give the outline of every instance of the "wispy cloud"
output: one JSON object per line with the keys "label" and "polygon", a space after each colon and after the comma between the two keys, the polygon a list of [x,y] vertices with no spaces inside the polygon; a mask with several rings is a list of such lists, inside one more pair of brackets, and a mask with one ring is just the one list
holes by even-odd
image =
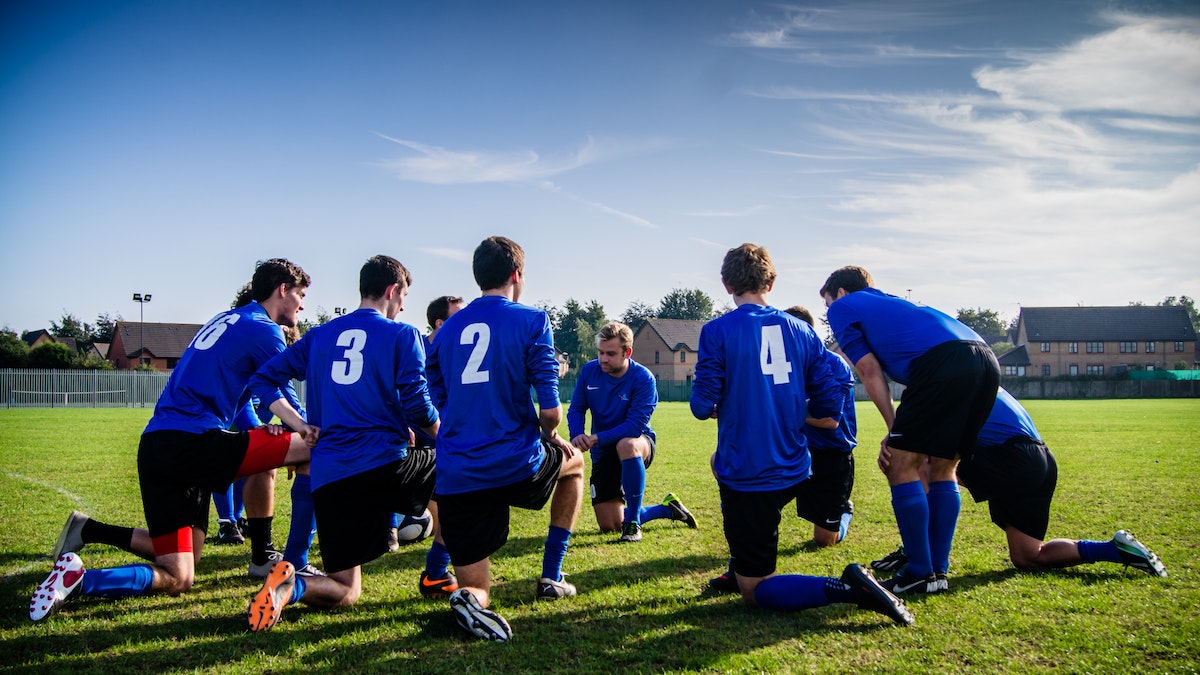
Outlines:
{"label": "wispy cloud", "polygon": [[423,253],[437,257],[459,262],[471,263],[473,256],[473,252],[459,249],[445,248],[420,248],[419,250]]}
{"label": "wispy cloud", "polygon": [[382,137],[417,154],[383,161],[379,164],[402,180],[434,184],[450,184],[536,182],[564,173],[599,160],[604,154],[592,138],[572,154],[557,158],[544,158],[533,150],[506,152],[467,150],[453,150],[379,134]]}
{"label": "wispy cloud", "polygon": [[745,218],[760,214],[768,210],[768,206],[759,204],[736,210],[728,210],[696,211],[683,214],[690,217],[705,218],[730,218],[732,219]]}

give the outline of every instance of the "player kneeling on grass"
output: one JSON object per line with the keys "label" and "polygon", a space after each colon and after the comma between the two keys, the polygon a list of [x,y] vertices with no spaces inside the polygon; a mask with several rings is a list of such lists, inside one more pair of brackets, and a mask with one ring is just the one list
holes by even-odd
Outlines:
{"label": "player kneeling on grass", "polygon": [[[637,542],[642,539],[642,523],[664,518],[682,522],[693,528],[698,527],[695,518],[674,494],[667,494],[662,503],[647,507],[643,505],[647,471],[656,454],[656,436],[649,423],[658,401],[655,379],[648,369],[632,360],[633,333],[629,327],[620,322],[610,322],[601,328],[597,335],[598,358],[585,364],[580,370],[567,415],[572,445],[582,451],[589,451],[592,460],[591,487],[592,503],[600,530],[604,532],[622,531],[617,543]],[[585,416],[590,409],[592,418],[591,434],[585,433]]]}
{"label": "player kneeling on grass", "polygon": [[[1001,388],[970,456],[963,458],[958,467],[958,479],[968,490],[976,502],[988,501],[992,521],[1006,532],[1011,562],[1019,569],[1030,570],[1069,567],[1087,563],[1108,562],[1123,564],[1152,575],[1167,577],[1166,569],[1157,556],[1126,530],[1120,530],[1108,541],[1059,539],[1044,541],[1048,526],[1051,503],[1057,480],[1057,464],[1026,411],[1010,393]],[[907,558],[902,549],[871,563],[873,568],[884,570],[902,567]]]}
{"label": "player kneeling on grass", "polygon": [[[393,320],[402,310],[412,276],[395,258],[379,255],[367,260],[360,273],[360,308],[312,329],[298,342],[263,366],[251,380],[250,388],[285,424],[301,430],[309,428],[279,389],[293,378],[307,381],[310,420],[324,430],[312,452],[311,479],[318,534],[327,577],[298,577],[292,563],[277,562],[249,606],[250,630],[265,630],[276,624],[285,605],[300,601],[319,607],[341,607],[355,604],[361,593],[361,565],[388,552],[388,524],[393,512],[416,513],[426,508],[434,488],[434,451],[409,447],[409,426],[417,426],[436,437],[440,421],[429,395],[422,338],[416,328]],[[443,554],[421,577],[439,581],[430,590],[443,595],[456,589],[455,578],[448,572],[448,555]]]}
{"label": "player kneeling on grass", "polygon": [[[210,491],[224,491],[234,480],[285,465],[306,463],[318,433],[315,427],[305,427],[310,433],[307,441],[274,425],[234,433],[229,432],[248,380],[266,359],[286,348],[280,326],[295,326],[311,278],[299,267],[281,258],[258,263],[251,281],[252,303],[214,316],[195,336],[171,375],[138,445],[138,475],[147,529],[113,526],[74,511],[68,519],[52,552],[56,563],[50,575],[38,586],[29,604],[29,616],[36,621],[45,618],[73,594],[114,598],[163,593],[175,596],[192,588],[208,523]],[[86,570],[77,553],[85,544],[110,544],[154,562],[107,569]]]}
{"label": "player kneeling on grass", "polygon": [[849,564],[840,578],[776,573],[778,530],[782,509],[799,495],[810,472],[810,456],[798,420],[839,416],[844,396],[826,357],[826,348],[808,324],[766,304],[776,274],[767,249],[747,243],[727,252],[721,268],[721,279],[737,308],[705,324],[700,333],[699,352],[690,406],[697,419],[717,418],[718,440],[712,463],[720,491],[725,536],[729,545],[736,581],[746,604],[778,610],[797,610],[847,602],[882,614],[905,626],[914,620],[902,601],[883,587],[862,564]]}

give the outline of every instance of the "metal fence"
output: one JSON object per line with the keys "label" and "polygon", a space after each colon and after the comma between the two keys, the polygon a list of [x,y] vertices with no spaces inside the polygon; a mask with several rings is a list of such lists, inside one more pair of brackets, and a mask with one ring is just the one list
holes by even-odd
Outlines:
{"label": "metal fence", "polygon": [[0,369],[0,393],[7,408],[153,407],[166,384],[169,374],[160,372],[133,371],[22,369]]}

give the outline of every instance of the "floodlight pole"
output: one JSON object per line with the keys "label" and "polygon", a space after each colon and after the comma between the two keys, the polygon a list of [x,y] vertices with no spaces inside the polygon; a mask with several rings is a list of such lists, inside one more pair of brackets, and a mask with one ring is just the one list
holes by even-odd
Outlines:
{"label": "floodlight pole", "polygon": [[139,303],[139,340],[140,342],[138,355],[139,357],[139,367],[141,362],[144,352],[144,304],[150,302],[152,295],[148,293],[144,294],[140,293],[134,293],[132,297],[133,301]]}

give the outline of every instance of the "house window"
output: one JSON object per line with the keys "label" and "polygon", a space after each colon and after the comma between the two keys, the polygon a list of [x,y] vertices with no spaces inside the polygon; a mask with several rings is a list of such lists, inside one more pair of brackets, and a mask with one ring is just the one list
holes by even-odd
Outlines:
{"label": "house window", "polygon": [[1152,341],[1147,341],[1145,344],[1145,352],[1149,354],[1150,353],[1155,353],[1156,349],[1156,343]]}
{"label": "house window", "polygon": [[176,367],[178,363],[179,359],[177,358],[166,358],[166,365],[168,369],[172,369]]}
{"label": "house window", "polygon": [[1119,344],[1119,349],[1120,353],[1137,353],[1137,346],[1136,341],[1121,341]]}
{"label": "house window", "polygon": [[1072,376],[1077,376],[1079,373],[1079,368],[1077,364],[1071,364],[1069,367],[1069,374]]}
{"label": "house window", "polygon": [[148,366],[151,365],[151,358],[149,357],[141,357],[138,362],[142,365]]}
{"label": "house window", "polygon": [[1051,373],[1051,367],[1048,365],[1041,365],[1041,373],[1043,377],[1049,377]]}
{"label": "house window", "polygon": [[1104,343],[1101,341],[1088,341],[1086,344],[1086,353],[1104,353]]}
{"label": "house window", "polygon": [[1069,353],[1078,353],[1079,349],[1078,348],[1078,342],[1069,342]]}
{"label": "house window", "polygon": [[1184,352],[1184,341],[1174,341],[1174,352]]}
{"label": "house window", "polygon": [[1050,352],[1050,342],[1041,342],[1041,346],[1040,348],[1041,352]]}
{"label": "house window", "polygon": [[682,350],[680,352],[680,363],[686,363],[686,351]]}
{"label": "house window", "polygon": [[1086,366],[1086,373],[1089,375],[1104,375],[1104,365],[1090,364]]}
{"label": "house window", "polygon": [[659,365],[660,361],[660,353],[659,351],[655,351],[654,356],[654,363]]}
{"label": "house window", "polygon": [[1025,366],[1005,366],[1005,375],[1010,376],[1024,376],[1026,371]]}
{"label": "house window", "polygon": [[1149,364],[1146,364],[1145,370],[1149,371],[1153,371],[1156,370],[1156,364],[1151,363],[1147,363]]}

